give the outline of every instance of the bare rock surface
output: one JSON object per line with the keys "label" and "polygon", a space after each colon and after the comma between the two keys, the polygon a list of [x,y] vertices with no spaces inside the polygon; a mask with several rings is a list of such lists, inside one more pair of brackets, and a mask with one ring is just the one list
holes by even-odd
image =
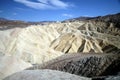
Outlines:
{"label": "bare rock surface", "polygon": [[53,60],[46,63],[42,65],[36,65],[28,69],[32,70],[30,69],[34,70],[32,69],[49,69],[58,70],[71,73],[73,74],[85,76],[89,77],[100,76],[105,76],[109,75],[116,74],[119,72],[120,68],[119,69],[120,63],[120,55],[110,54],[99,54],[101,53],[95,54],[91,53],[87,54],[83,53],[85,54],[67,54]]}
{"label": "bare rock surface", "polygon": [[[52,44],[51,45],[52,48],[58,51],[61,51],[65,53],[82,52],[101,52],[101,53],[105,52],[109,53],[110,51],[112,54],[112,50],[114,52],[115,49],[118,49],[119,52],[118,53],[120,52],[120,43],[117,41],[120,41],[120,36],[119,31],[120,33],[119,29],[115,28],[117,29],[110,27],[105,27],[108,26],[104,23],[100,22],[96,23],[92,22],[87,22],[82,25],[80,25],[76,23],[76,25],[75,24],[75,23],[67,25],[67,26],[71,26],[70,27],[74,29],[71,29],[75,31],[69,33],[63,34],[61,36],[54,40]],[[71,27],[72,26],[78,26],[80,27]],[[114,46],[112,47],[107,47],[109,46]]]}
{"label": "bare rock surface", "polygon": [[19,32],[23,29],[19,28],[11,28],[13,29],[4,30],[0,30],[0,52],[7,53],[8,51],[7,50],[10,45],[11,43],[12,45],[12,41],[16,39],[15,38],[18,36]]}
{"label": "bare rock surface", "polygon": [[17,57],[15,56],[9,56],[1,55],[0,58],[0,80],[12,74],[23,70],[27,68],[33,66],[29,63],[25,62]]}
{"label": "bare rock surface", "polygon": [[4,79],[5,80],[90,80],[92,79],[88,78],[77,76],[76,75],[67,73],[54,70],[26,70],[19,72],[12,75]]}
{"label": "bare rock surface", "polygon": [[120,76],[111,76],[107,78],[104,79],[107,80],[120,80]]}
{"label": "bare rock surface", "polygon": [[[119,17],[113,16],[109,17],[108,15],[108,17],[98,18],[91,20],[78,20],[62,22],[57,22],[41,24],[37,25],[26,24],[26,22],[12,21],[8,21],[6,25],[6,21],[0,22],[0,78],[2,78],[9,75],[27,68],[31,66],[31,64],[42,64],[45,66],[38,66],[37,65],[38,69],[43,69],[45,68],[59,70],[79,75],[87,76],[91,76],[108,75],[113,73],[117,73],[119,71],[120,61],[120,36],[119,21]],[[80,53],[83,52],[83,54],[77,54],[75,53]],[[60,56],[63,56],[59,58],[56,58]],[[95,54],[90,54],[92,53],[97,53]],[[105,20],[110,19],[107,21]],[[30,25],[32,26],[27,26]],[[9,66],[10,68],[7,67]]]}
{"label": "bare rock surface", "polygon": [[42,25],[35,25],[20,29],[21,28],[15,28],[3,31],[0,31],[0,35],[2,36],[0,39],[0,51],[4,53],[7,53],[7,55],[14,55],[18,56],[25,61],[29,62],[33,64],[41,64],[48,61],[56,58],[66,53],[88,52],[92,52],[101,53],[105,52],[108,53],[120,53],[120,31],[118,28],[114,28],[114,25],[112,25],[112,22],[110,26],[106,26],[108,25],[104,22],[90,22],[78,21],[80,22],[76,22],[58,23],[54,23]]}
{"label": "bare rock surface", "polygon": [[93,80],[120,80],[120,75],[113,75],[111,76],[102,76],[94,78],[91,79]]}

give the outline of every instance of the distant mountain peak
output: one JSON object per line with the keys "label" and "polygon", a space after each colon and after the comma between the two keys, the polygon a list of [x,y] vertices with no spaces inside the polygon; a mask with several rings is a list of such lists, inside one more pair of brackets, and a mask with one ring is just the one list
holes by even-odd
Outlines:
{"label": "distant mountain peak", "polygon": [[8,20],[8,19],[0,17],[0,20]]}

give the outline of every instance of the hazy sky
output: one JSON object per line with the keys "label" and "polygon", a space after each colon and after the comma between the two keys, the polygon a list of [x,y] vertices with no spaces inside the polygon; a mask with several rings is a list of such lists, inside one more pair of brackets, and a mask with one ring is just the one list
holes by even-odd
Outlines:
{"label": "hazy sky", "polygon": [[120,0],[0,0],[0,17],[3,17],[9,19],[13,19],[29,21],[51,21],[62,20],[76,17],[83,16],[100,16],[110,14],[114,14],[120,12]]}

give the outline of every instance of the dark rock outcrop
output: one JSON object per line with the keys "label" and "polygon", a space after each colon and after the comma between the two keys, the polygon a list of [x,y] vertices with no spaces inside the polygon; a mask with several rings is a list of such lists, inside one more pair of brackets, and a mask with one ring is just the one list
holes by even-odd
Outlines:
{"label": "dark rock outcrop", "polygon": [[99,54],[101,53],[95,54],[91,53],[87,54],[83,53],[85,54],[67,54],[60,57],[54,60],[48,62],[43,65],[36,65],[33,67],[28,69],[49,69],[58,70],[62,71],[67,72],[78,75],[90,77],[99,76],[104,76],[116,74],[118,73],[119,70],[120,72],[120,55],[110,54]]}

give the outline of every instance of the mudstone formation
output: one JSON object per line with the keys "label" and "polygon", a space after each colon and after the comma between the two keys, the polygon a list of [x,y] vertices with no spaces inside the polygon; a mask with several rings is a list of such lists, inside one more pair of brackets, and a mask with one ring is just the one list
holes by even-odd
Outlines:
{"label": "mudstone formation", "polygon": [[[70,80],[81,80],[79,76],[90,77],[82,80],[96,79],[97,80],[99,78],[108,80],[114,77],[120,78],[119,77],[120,67],[120,34],[119,21],[120,15],[118,14],[116,15],[119,17],[114,17],[115,15],[109,18],[109,16],[104,17],[90,18],[85,18],[85,20],[76,19],[72,20],[68,20],[61,22],[55,22],[43,24],[37,24],[21,27],[13,27],[7,28],[10,26],[4,24],[4,29],[1,24],[0,27],[0,79],[11,80],[21,80],[20,78],[25,74],[25,79],[22,80],[29,80],[30,79],[26,77],[34,74],[32,78],[35,80],[39,79],[43,80],[47,80],[47,77],[39,78],[41,77],[36,77],[36,74],[37,75],[43,73],[51,77],[55,75],[59,76],[60,75],[64,77],[62,78],[56,77],[60,79],[56,79],[59,80],[67,80],[65,76],[61,75],[64,74],[68,76],[73,76],[75,77]],[[45,73],[47,72],[43,70],[45,69],[49,69],[50,73]],[[106,76],[114,76],[112,77],[107,77],[106,79]],[[40,69],[37,72],[36,69]],[[23,71],[21,72],[19,74],[19,71]],[[30,74],[26,74],[30,72]],[[63,72],[59,71],[64,71],[64,73]],[[52,75],[48,75],[51,74],[52,72]]]}

